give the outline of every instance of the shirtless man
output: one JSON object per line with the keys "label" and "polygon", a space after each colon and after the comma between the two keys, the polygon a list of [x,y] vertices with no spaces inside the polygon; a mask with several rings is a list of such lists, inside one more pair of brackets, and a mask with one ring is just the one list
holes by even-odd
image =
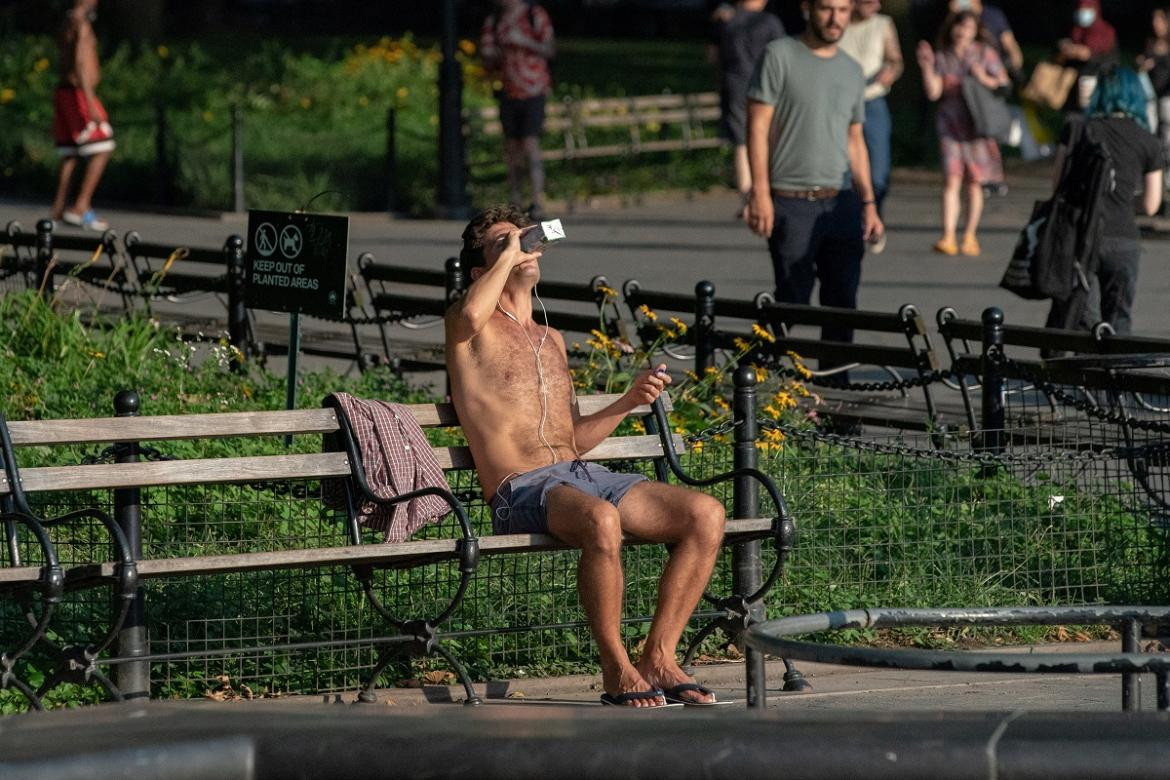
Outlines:
{"label": "shirtless man", "polygon": [[[95,92],[100,79],[96,37],[92,26],[99,0],[75,0],[62,28],[60,42],[60,79],[54,94],[54,141],[62,160],[56,193],[51,212],[51,218],[90,230],[105,231],[109,225],[92,211],[91,200],[115,145],[107,115]],[[65,204],[79,158],[88,158],[84,175],[72,208],[66,209]]]}
{"label": "shirtless man", "polygon": [[[519,245],[520,230],[530,222],[518,208],[500,206],[479,214],[464,231],[461,258],[473,281],[465,297],[451,307],[446,318],[446,357],[453,399],[469,443],[486,500],[490,502],[495,533],[549,533],[581,551],[578,573],[579,595],[600,653],[605,703],[641,707],[661,706],[667,702],[713,704],[716,697],[681,671],[675,655],[681,634],[709,579],[723,537],[725,514],[722,503],[707,495],[582,463],[580,457],[605,439],[632,408],[655,400],[670,380],[664,365],[638,376],[628,391],[614,404],[589,416],[580,415],[571,381],[563,336],[533,317],[533,290],[540,278],[540,250],[524,254]],[[623,531],[646,540],[673,545],[660,582],[658,604],[640,661],[632,664],[619,635],[624,585],[620,554]]]}

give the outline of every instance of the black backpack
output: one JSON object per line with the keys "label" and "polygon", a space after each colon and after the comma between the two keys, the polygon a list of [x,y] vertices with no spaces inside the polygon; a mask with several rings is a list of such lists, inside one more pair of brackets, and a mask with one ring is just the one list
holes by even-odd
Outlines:
{"label": "black backpack", "polygon": [[1088,276],[1095,271],[1097,250],[1103,228],[1102,206],[1105,198],[1116,187],[1116,172],[1112,156],[1096,134],[1092,121],[1075,125],[1056,190],[1050,200],[1036,203],[1031,220],[1022,233],[1000,286],[1026,298],[1067,301],[1079,290],[1088,290]]}

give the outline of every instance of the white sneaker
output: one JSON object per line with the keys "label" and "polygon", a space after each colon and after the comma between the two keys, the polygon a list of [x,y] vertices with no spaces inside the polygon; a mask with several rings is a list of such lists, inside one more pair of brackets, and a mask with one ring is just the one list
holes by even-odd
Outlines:
{"label": "white sneaker", "polygon": [[70,225],[97,232],[103,232],[109,229],[109,223],[105,220],[97,216],[94,211],[91,209],[83,214],[78,214],[74,212],[64,211],[62,215],[62,220],[66,223]]}

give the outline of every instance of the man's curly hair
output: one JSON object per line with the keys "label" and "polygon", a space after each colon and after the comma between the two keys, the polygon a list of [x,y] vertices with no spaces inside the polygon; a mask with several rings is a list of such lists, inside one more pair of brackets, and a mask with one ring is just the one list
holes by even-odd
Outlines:
{"label": "man's curly hair", "polygon": [[486,262],[484,254],[484,237],[493,225],[503,222],[508,222],[521,229],[533,224],[529,216],[519,208],[511,205],[496,205],[481,211],[469,222],[462,234],[463,244],[460,255],[460,262],[466,272],[475,267],[483,267]]}

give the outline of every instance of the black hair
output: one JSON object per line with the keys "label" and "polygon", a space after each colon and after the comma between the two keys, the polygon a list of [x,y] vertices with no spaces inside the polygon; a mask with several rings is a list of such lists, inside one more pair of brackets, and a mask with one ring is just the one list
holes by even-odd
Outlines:
{"label": "black hair", "polygon": [[496,205],[481,211],[469,222],[462,234],[463,245],[460,254],[460,262],[465,271],[485,265],[484,246],[484,236],[493,225],[503,222],[508,222],[520,228],[533,224],[530,218],[524,211],[513,205]]}

